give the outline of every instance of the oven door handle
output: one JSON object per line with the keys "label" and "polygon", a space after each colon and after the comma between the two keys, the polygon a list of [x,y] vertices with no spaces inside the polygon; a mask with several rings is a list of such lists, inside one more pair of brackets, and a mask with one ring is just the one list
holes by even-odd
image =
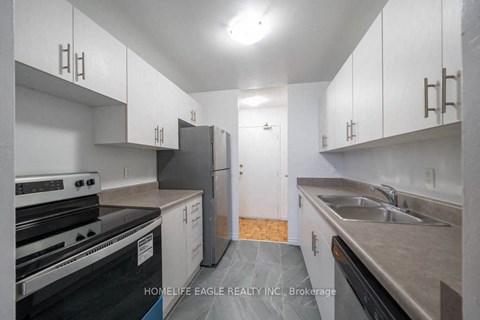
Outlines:
{"label": "oven door handle", "polygon": [[113,254],[137,241],[148,234],[161,225],[161,217],[151,221],[147,222],[112,238],[69,258],[28,277],[16,283],[16,302],[53,283],[97,262],[106,257]]}

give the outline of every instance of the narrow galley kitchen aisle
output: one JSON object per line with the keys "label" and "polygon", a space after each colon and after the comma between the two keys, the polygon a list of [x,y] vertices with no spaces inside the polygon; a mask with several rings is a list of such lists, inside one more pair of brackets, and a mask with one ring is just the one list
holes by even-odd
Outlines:
{"label": "narrow galley kitchen aisle", "polygon": [[[216,268],[202,268],[195,280],[191,283],[192,295],[184,295],[166,320],[227,320],[317,320],[321,319],[315,296],[306,294],[302,295],[296,293],[313,289],[311,284],[302,254],[299,247],[281,243],[258,241],[241,240],[231,242],[225,254]],[[259,288],[251,296],[244,292],[253,288]],[[216,290],[216,294],[209,294],[209,290]],[[332,298],[325,295],[324,299]],[[223,294],[218,293],[223,289]]]}
{"label": "narrow galley kitchen aisle", "polygon": [[288,122],[287,118],[288,110],[287,87],[279,87],[240,91],[238,101],[239,111],[239,144],[238,148],[239,160],[239,238],[280,242],[287,242],[288,238],[287,207],[287,144]]}

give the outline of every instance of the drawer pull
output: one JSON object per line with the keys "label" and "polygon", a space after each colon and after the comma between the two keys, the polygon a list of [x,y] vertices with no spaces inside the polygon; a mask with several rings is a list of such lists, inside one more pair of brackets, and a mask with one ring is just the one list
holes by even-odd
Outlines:
{"label": "drawer pull", "polygon": [[193,250],[192,252],[195,253],[197,250],[198,252],[198,250],[202,245],[203,244],[198,244]]}
{"label": "drawer pull", "polygon": [[202,203],[200,202],[197,203],[192,205],[192,207],[196,207],[200,205]]}
{"label": "drawer pull", "polygon": [[192,224],[193,223],[201,219],[201,216],[198,217],[192,220]]}

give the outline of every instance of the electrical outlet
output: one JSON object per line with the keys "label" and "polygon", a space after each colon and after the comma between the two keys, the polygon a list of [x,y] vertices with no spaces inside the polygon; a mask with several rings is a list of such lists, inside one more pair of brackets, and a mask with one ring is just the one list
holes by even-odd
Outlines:
{"label": "electrical outlet", "polygon": [[425,181],[425,187],[429,189],[434,189],[435,187],[435,169],[431,168],[427,168],[426,170],[425,168],[425,173],[424,177]]}
{"label": "electrical outlet", "polygon": [[130,166],[125,166],[124,169],[124,179],[126,179],[130,177]]}

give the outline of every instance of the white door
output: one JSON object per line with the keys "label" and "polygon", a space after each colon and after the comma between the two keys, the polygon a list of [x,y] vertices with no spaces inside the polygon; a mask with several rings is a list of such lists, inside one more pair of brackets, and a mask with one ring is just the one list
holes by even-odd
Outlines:
{"label": "white door", "polygon": [[340,70],[335,78],[335,121],[336,135],[335,147],[340,148],[351,144],[350,134],[350,130],[348,126],[351,124],[352,116],[353,100],[352,67],[352,57],[351,54]]}
{"label": "white door", "polygon": [[239,217],[246,218],[275,219],[280,220],[279,200],[280,186],[280,126],[274,125],[267,129],[263,127],[247,127],[239,128],[239,161],[240,165],[239,190]]}
{"label": "white door", "polygon": [[126,103],[126,70],[127,66],[126,55],[126,46],[111,35],[78,10],[74,8],[74,37],[75,41],[74,46],[75,51],[74,64],[76,68],[74,80],[77,84],[91,90],[124,103]]}
{"label": "white door", "polygon": [[462,0],[442,0],[443,10],[443,33],[443,66],[446,70],[446,75],[454,75],[456,79],[446,79],[445,83],[446,89],[446,102],[456,103],[454,105],[447,105],[444,111],[443,118],[443,123],[446,124],[461,121],[461,98],[462,68],[462,49],[461,32]]}
{"label": "white door", "polygon": [[366,33],[353,53],[353,115],[355,142],[360,143],[383,138],[383,101],[382,48],[382,14],[380,14]]}
{"label": "white door", "polygon": [[156,146],[158,138],[157,126],[158,108],[157,71],[132,51],[128,49],[128,88],[127,117],[128,121],[127,128],[128,142],[138,144],[150,146]]}
{"label": "white door", "polygon": [[72,55],[73,53],[73,38],[72,21],[73,7],[69,2],[62,0],[17,0],[15,3],[15,59],[20,62],[40,70],[69,81],[73,81]]}
{"label": "white door", "polygon": [[[384,135],[387,137],[436,126],[442,124],[442,118],[439,106],[439,83],[441,79],[442,51],[442,5],[441,0],[390,0],[386,5],[383,12],[384,88]],[[428,83],[435,87],[427,87],[428,93],[428,99],[425,99],[424,78],[428,78]],[[428,100],[428,108],[436,109],[427,113],[428,117],[425,118],[425,100]]]}

